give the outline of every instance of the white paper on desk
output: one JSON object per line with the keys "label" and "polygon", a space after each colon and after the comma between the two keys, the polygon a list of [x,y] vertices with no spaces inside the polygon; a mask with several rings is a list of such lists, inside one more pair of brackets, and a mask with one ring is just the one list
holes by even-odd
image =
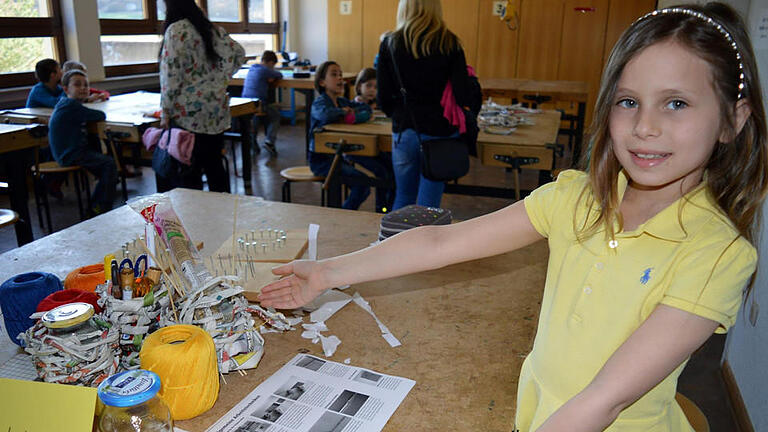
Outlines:
{"label": "white paper on desk", "polygon": [[389,343],[391,347],[396,347],[401,345],[401,343],[378,318],[372,310],[369,303],[361,296],[356,291],[351,299],[373,317],[380,329],[382,333],[382,337]]}
{"label": "white paper on desk", "polygon": [[333,430],[380,431],[416,383],[412,380],[380,373],[370,370],[346,365],[305,354],[298,354],[256,388],[209,428],[207,432],[232,432],[238,430],[289,430],[293,432]]}
{"label": "white paper on desk", "polygon": [[308,260],[317,260],[317,246],[318,242],[317,241],[318,237],[319,225],[315,224],[309,224],[308,231]]}
{"label": "white paper on desk", "polygon": [[310,318],[310,322],[322,322],[326,321],[337,312],[352,300],[352,297],[342,292],[332,289],[326,291],[304,307],[305,310],[311,311]]}

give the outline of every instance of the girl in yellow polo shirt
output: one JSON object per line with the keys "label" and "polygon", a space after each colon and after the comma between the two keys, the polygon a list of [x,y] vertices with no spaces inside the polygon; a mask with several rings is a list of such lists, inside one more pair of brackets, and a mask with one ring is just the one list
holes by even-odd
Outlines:
{"label": "girl in yellow polo shirt", "polygon": [[731,326],[756,267],[755,226],[768,185],[768,159],[765,117],[753,51],[743,24],[734,11],[721,3],[702,6],[690,5],[656,11],[638,19],[619,39],[606,65],[595,112],[587,171],[564,171],[555,182],[540,187],[525,199],[497,212],[454,225],[425,227],[403,232],[375,246],[351,254],[320,261],[298,261],[277,268],[274,273],[289,276],[264,288],[260,297],[264,306],[291,308],[307,303],[328,287],[392,277],[507,252],[546,238],[550,249],[548,272],[535,343],[522,368],[518,389],[516,425],[520,432],[539,431],[686,432],[693,431],[674,399],[677,379],[689,357],[713,332],[723,332]]}

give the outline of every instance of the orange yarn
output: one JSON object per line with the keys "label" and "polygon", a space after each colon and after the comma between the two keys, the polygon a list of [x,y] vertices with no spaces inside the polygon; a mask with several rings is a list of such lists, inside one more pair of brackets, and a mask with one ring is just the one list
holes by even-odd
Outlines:
{"label": "orange yarn", "polygon": [[77,289],[85,291],[94,292],[96,288],[96,286],[105,282],[104,265],[100,263],[100,264],[89,265],[75,269],[67,275],[64,281],[64,289]]}

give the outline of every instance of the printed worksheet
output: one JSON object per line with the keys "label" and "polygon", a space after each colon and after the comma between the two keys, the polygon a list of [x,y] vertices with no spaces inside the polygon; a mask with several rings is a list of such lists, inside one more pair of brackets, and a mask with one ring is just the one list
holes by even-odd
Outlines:
{"label": "printed worksheet", "polygon": [[415,384],[414,380],[386,375],[365,369],[334,362],[304,354],[299,354],[255,389],[231,410],[206,431],[211,432],[357,432],[380,431]]}

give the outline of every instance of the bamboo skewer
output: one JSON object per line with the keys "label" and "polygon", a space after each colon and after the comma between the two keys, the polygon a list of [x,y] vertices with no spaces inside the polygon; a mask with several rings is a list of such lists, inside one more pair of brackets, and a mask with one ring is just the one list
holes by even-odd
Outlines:
{"label": "bamboo skewer", "polygon": [[[151,259],[157,263],[161,269],[166,275],[166,279],[168,279],[169,283],[176,289],[175,282],[174,284],[170,275],[166,269],[163,262],[157,259],[151,251],[143,240],[139,240],[138,243],[143,250],[149,255]],[[172,308],[174,315],[175,320],[178,324],[178,317],[173,298],[172,292],[169,289],[169,298]]]}

